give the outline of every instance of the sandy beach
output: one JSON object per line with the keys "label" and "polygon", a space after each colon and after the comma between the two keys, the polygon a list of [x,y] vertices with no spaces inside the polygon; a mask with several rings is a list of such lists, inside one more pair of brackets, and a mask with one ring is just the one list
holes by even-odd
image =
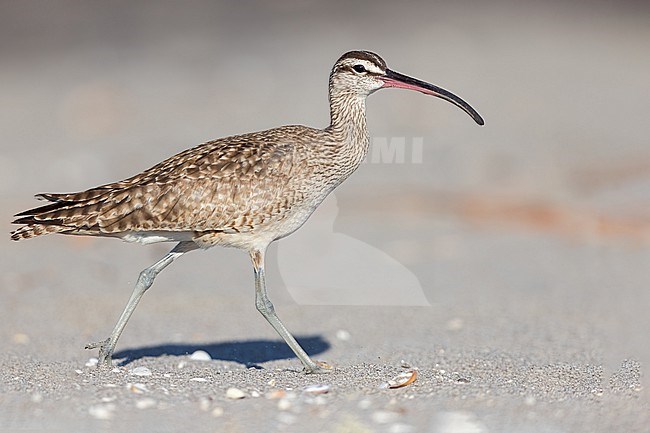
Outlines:
{"label": "sandy beach", "polygon": [[[297,2],[219,4],[214,2],[82,3],[64,2],[5,2],[0,20],[1,80],[0,202],[5,239],[0,243],[0,342],[0,432],[50,431],[434,433],[650,432],[649,362],[650,248],[650,152],[647,116],[650,111],[649,7],[640,2],[580,2],[573,4],[506,1],[486,4]],[[12,215],[39,204],[32,196],[40,192],[71,192],[126,178],[176,153],[210,139],[292,123],[321,127],[328,125],[327,80],[331,66],[344,51],[364,48],[382,54],[391,68],[447,88],[471,103],[487,121],[482,128],[451,104],[413,92],[388,90],[369,96],[367,117],[372,143],[367,162],[330,197],[301,230],[269,248],[266,283],[279,315],[312,357],[335,367],[329,375],[304,375],[299,362],[255,309],[252,266],[245,252],[224,249],[190,252],[163,272],[141,302],[118,344],[113,369],[96,369],[96,351],[84,350],[84,344],[107,337],[129,296],[139,272],[171,250],[172,244],[134,245],[111,239],[51,236],[16,243],[9,240]],[[414,376],[413,382],[398,388],[391,379]]]}

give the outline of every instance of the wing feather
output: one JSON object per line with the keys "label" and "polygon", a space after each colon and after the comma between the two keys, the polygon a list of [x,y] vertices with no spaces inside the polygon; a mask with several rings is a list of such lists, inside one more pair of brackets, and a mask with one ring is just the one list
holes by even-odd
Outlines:
{"label": "wing feather", "polygon": [[152,230],[205,232],[212,231],[252,230],[273,218],[281,218],[284,213],[289,212],[295,201],[301,199],[299,182],[308,177],[310,168],[305,140],[320,131],[296,126],[231,137],[208,142],[178,154],[133,177],[77,193],[44,193],[38,195],[51,203],[16,214],[15,223],[24,225],[11,234],[14,240],[55,232],[71,234],[112,235],[123,232]]}

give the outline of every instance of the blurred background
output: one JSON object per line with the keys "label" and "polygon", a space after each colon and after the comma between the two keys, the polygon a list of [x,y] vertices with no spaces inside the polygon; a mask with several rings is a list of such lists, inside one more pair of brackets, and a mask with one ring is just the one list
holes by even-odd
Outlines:
{"label": "blurred background", "polygon": [[[374,51],[384,57],[391,68],[446,88],[470,102],[487,120],[482,129],[454,105],[416,93],[396,90],[377,92],[368,100],[368,124],[373,141],[368,162],[336,191],[335,212],[313,216],[333,221],[320,236],[342,233],[385,253],[413,274],[432,307],[419,307],[418,330],[446,329],[457,344],[494,346],[507,350],[567,354],[584,352],[617,365],[626,357],[650,359],[647,338],[650,275],[650,122],[650,5],[646,2],[623,1],[371,2],[285,0],[270,2],[72,2],[2,2],[0,21],[0,191],[5,239],[2,243],[3,338],[22,351],[25,334],[38,343],[37,327],[56,322],[62,329],[59,338],[78,350],[80,337],[97,338],[112,326],[139,271],[165,252],[168,246],[137,247],[110,240],[52,237],[15,244],[7,240],[12,214],[36,205],[34,193],[77,191],[130,176],[171,155],[209,139],[293,123],[322,127],[328,125],[327,82],[331,66],[341,54],[354,48]],[[254,335],[268,332],[252,306],[252,279],[247,258],[240,253],[220,250],[184,259],[156,283],[157,298],[142,305],[124,336],[125,346],[143,340],[244,338],[251,335],[218,315],[200,332],[179,311],[184,305],[201,315],[229,307],[256,324]],[[364,331],[353,318],[366,316],[295,304],[286,276],[305,271],[316,279],[335,271],[307,259],[314,238],[297,233],[290,247],[275,247],[269,257],[271,297],[298,320],[321,315],[322,322],[304,325],[306,332],[328,332],[342,325]],[[404,319],[394,327],[404,330],[413,314],[377,309],[362,313]],[[176,338],[148,323],[164,319],[174,330]],[[392,156],[381,143],[394,143],[404,160]],[[53,358],[64,353],[58,346],[48,352]],[[293,251],[301,252],[292,260],[280,260]],[[357,272],[353,265],[344,272],[353,277]]]}

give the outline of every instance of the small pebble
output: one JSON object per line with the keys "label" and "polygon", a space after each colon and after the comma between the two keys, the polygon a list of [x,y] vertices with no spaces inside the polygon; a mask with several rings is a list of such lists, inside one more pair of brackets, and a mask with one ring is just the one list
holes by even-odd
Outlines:
{"label": "small pebble", "polygon": [[141,376],[151,376],[152,374],[151,370],[149,368],[142,366],[138,366],[140,367],[136,367],[130,371],[131,376],[132,375]]}
{"label": "small pebble", "polygon": [[463,319],[459,318],[451,318],[446,324],[446,326],[447,330],[452,331],[457,331],[461,330],[464,326],[464,322]]}
{"label": "small pebble", "polygon": [[392,379],[388,381],[388,387],[392,389],[400,388],[411,384],[416,381],[417,375],[417,370],[413,369],[406,372],[401,373],[396,376]]}
{"label": "small pebble", "polygon": [[224,409],[220,407],[216,407],[211,411],[211,415],[214,417],[221,417],[224,413]]}
{"label": "small pebble", "polygon": [[197,350],[190,355],[190,359],[196,361],[208,361],[212,360],[211,355],[206,352],[202,350]]}
{"label": "small pebble", "polygon": [[79,369],[77,369],[74,371],[78,374],[83,374],[83,371]]}
{"label": "small pebble", "polygon": [[313,385],[309,385],[303,388],[303,392],[305,393],[312,394],[325,394],[329,392],[330,390],[330,385],[324,384],[315,384]]}
{"label": "small pebble", "polygon": [[88,359],[88,360],[85,364],[86,367],[93,367],[97,366],[98,362],[98,358],[94,357],[92,357]]}
{"label": "small pebble", "polygon": [[105,420],[111,419],[116,406],[113,404],[102,404],[100,405],[94,405],[89,407],[89,414],[96,419]]}
{"label": "small pebble", "polygon": [[336,338],[341,341],[349,341],[351,337],[350,333],[348,331],[341,329],[336,332]]}
{"label": "small pebble", "polygon": [[149,398],[144,398],[137,401],[136,402],[135,406],[139,409],[148,409],[153,407],[156,406],[156,400]]}
{"label": "small pebble", "polygon": [[230,399],[243,399],[246,395],[243,391],[237,388],[232,387],[227,389],[226,393],[226,397]]}
{"label": "small pebble", "polygon": [[205,378],[199,377],[195,377],[197,378],[191,378],[190,381],[199,382],[205,382],[209,381]]}
{"label": "small pebble", "polygon": [[28,335],[23,333],[17,333],[13,335],[13,342],[17,344],[21,344],[24,345],[29,343],[30,339]]}
{"label": "small pebble", "polygon": [[199,400],[199,408],[203,411],[207,411],[209,410],[212,403],[211,399],[206,397],[204,397]]}
{"label": "small pebble", "polygon": [[261,394],[257,391],[253,390],[255,391],[251,391],[251,397],[257,398],[261,396]]}
{"label": "small pebble", "polygon": [[286,395],[286,391],[282,389],[280,389],[276,390],[270,391],[265,394],[265,398],[268,399],[277,399],[282,398]]}
{"label": "small pebble", "polygon": [[187,364],[187,362],[183,360],[181,361],[177,364],[177,368],[180,369],[184,368]]}
{"label": "small pebble", "polygon": [[292,404],[290,400],[286,398],[281,398],[278,402],[277,407],[279,410],[284,411],[288,410],[291,408]]}
{"label": "small pebble", "polygon": [[127,386],[126,384],[127,389],[134,393],[138,394],[142,394],[147,392],[149,391],[145,385],[140,383],[127,383]]}

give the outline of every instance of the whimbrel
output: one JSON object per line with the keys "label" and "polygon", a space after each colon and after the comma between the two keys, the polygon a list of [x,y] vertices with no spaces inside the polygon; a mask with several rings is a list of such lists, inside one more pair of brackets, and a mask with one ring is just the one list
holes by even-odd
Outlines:
{"label": "whimbrel", "polygon": [[336,61],[329,78],[330,125],[323,129],[294,125],[213,140],[180,153],[130,178],[77,193],[44,193],[36,196],[51,203],[17,214],[14,223],[24,225],[10,234],[14,241],[52,233],[120,238],[125,241],[146,244],[158,242],[177,242],[176,246],[161,259],[141,272],[131,296],[108,339],[86,345],[87,349],[99,348],[99,365],[109,365],[119,337],[141,298],[159,273],[179,257],[192,250],[218,245],[246,250],[251,258],[254,270],[256,307],[301,361],[307,373],[328,372],[328,368],[312,360],[279,319],[267,294],[264,267],[265,252],[271,243],[290,234],[301,227],[325,197],[357,169],[367,154],[369,143],[365,110],[366,97],[379,89],[392,87],[414,90],[449,101],[464,110],[481,126],[484,120],[469,104],[447,90],[388,69],[382,57],[367,51],[350,51]]}

